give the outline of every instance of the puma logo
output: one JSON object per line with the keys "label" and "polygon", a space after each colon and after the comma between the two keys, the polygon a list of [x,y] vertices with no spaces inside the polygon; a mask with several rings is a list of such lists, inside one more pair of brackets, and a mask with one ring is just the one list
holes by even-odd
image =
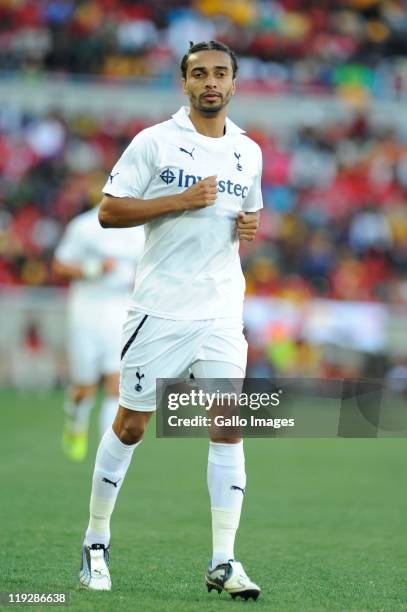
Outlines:
{"label": "puma logo", "polygon": [[179,149],[180,151],[185,153],[191,156],[191,157],[194,161],[193,152],[195,150],[195,146],[191,151],[189,151],[181,147]]}
{"label": "puma logo", "polygon": [[244,496],[245,490],[245,489],[235,485],[233,485],[229,488],[232,490],[240,490]]}
{"label": "puma logo", "polygon": [[116,488],[121,479],[119,479],[115,482],[112,481],[104,477],[103,476],[102,481],[112,485]]}

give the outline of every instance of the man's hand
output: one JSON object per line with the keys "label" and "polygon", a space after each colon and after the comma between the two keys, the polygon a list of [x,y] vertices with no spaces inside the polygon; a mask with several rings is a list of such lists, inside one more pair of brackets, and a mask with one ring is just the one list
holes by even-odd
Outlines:
{"label": "man's hand", "polygon": [[245,213],[241,211],[238,215],[236,226],[237,233],[240,240],[249,241],[254,240],[257,230],[259,226],[259,217],[258,213]]}
{"label": "man's hand", "polygon": [[92,259],[84,260],[80,268],[81,272],[81,277],[89,280],[93,280],[98,279],[102,276],[111,272],[115,269],[116,265],[116,261],[113,257],[109,257],[101,261],[97,259]]}
{"label": "man's hand", "polygon": [[197,182],[182,193],[178,197],[181,204],[181,210],[192,210],[212,206],[215,202],[217,195],[217,186],[216,175],[214,175]]}
{"label": "man's hand", "polygon": [[85,279],[92,280],[99,278],[103,275],[109,273],[115,269],[117,265],[116,259],[109,257],[102,261],[90,258],[84,260],[80,263],[69,264],[62,262],[55,258],[52,265],[53,271],[56,276],[69,280]]}
{"label": "man's hand", "polygon": [[114,270],[117,266],[117,264],[116,260],[112,257],[107,257],[109,258],[104,259],[102,263],[102,273],[104,274],[109,273]]}

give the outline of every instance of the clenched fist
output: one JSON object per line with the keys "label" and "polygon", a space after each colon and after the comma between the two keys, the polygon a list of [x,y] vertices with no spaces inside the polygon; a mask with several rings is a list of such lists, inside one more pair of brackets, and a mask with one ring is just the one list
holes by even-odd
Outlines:
{"label": "clenched fist", "polygon": [[215,202],[217,195],[217,186],[216,175],[214,175],[197,182],[178,196],[180,200],[182,210],[192,210],[212,206]]}
{"label": "clenched fist", "polygon": [[236,226],[237,233],[240,240],[249,241],[254,240],[257,230],[259,226],[259,218],[258,213],[245,213],[241,211],[238,215]]}

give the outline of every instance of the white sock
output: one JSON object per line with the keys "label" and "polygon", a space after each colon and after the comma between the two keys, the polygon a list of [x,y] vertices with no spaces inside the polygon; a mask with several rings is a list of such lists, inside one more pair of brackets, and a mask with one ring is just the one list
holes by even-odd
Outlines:
{"label": "white sock", "polygon": [[71,433],[84,433],[88,431],[90,414],[94,404],[94,396],[85,397],[77,402],[73,401],[68,395],[65,399],[64,408],[66,425]]}
{"label": "white sock", "polygon": [[223,444],[210,442],[208,461],[208,486],[211,502],[213,547],[212,568],[221,563],[225,563],[234,558],[234,544],[236,533],[239,523],[246,481],[243,444],[242,440],[239,444]]}
{"label": "white sock", "polygon": [[90,503],[90,518],[86,536],[86,544],[90,545],[98,543],[108,546],[110,539],[110,519],[118,495],[135,449],[141,442],[131,445],[124,445],[110,427],[103,436],[97,452],[95,465]]}
{"label": "white sock", "polygon": [[100,435],[101,439],[107,429],[111,427],[114,420],[115,419],[119,404],[119,400],[118,396],[105,396],[102,403],[99,415],[99,421]]}

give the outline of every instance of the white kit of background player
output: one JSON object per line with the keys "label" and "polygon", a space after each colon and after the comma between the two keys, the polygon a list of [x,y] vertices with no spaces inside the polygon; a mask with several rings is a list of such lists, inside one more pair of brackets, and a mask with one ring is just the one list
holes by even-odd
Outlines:
{"label": "white kit of background player", "polygon": [[86,456],[89,418],[99,381],[103,380],[104,394],[99,419],[101,436],[112,423],[118,408],[118,385],[122,329],[129,303],[129,298],[134,285],[136,266],[144,246],[144,231],[142,227],[104,231],[98,220],[98,206],[73,219],[68,225],[55,253],[54,268],[57,273],[71,280],[67,309],[67,349],[70,383],[65,402],[65,424],[63,438],[63,449],[68,458],[79,461]]}
{"label": "white kit of background player", "polygon": [[[180,378],[190,369],[198,379],[243,378],[246,366],[247,344],[242,332],[244,281],[239,258],[239,239],[253,239],[258,223],[256,212],[262,207],[260,148],[226,117],[226,106],[234,92],[235,58],[227,47],[212,41],[191,48],[187,57],[187,72],[184,77],[184,90],[190,100],[191,108],[183,107],[169,120],[144,130],[135,137],[114,168],[105,186],[99,217],[104,227],[126,227],[144,223],[146,244],[137,272],[137,280],[124,330],[120,386],[120,406],[112,430],[105,432],[97,453],[90,506],[90,519],[83,547],[80,583],[90,589],[109,590],[111,585],[108,563],[111,515],[133,453],[140,441],[155,407],[156,378]],[[242,440],[217,439],[211,436],[208,465],[208,483],[211,501],[213,544],[213,557],[205,576],[208,589],[225,590],[233,596],[257,597],[261,589],[247,577],[240,563],[234,560],[234,540],[239,521],[246,480]]]}

